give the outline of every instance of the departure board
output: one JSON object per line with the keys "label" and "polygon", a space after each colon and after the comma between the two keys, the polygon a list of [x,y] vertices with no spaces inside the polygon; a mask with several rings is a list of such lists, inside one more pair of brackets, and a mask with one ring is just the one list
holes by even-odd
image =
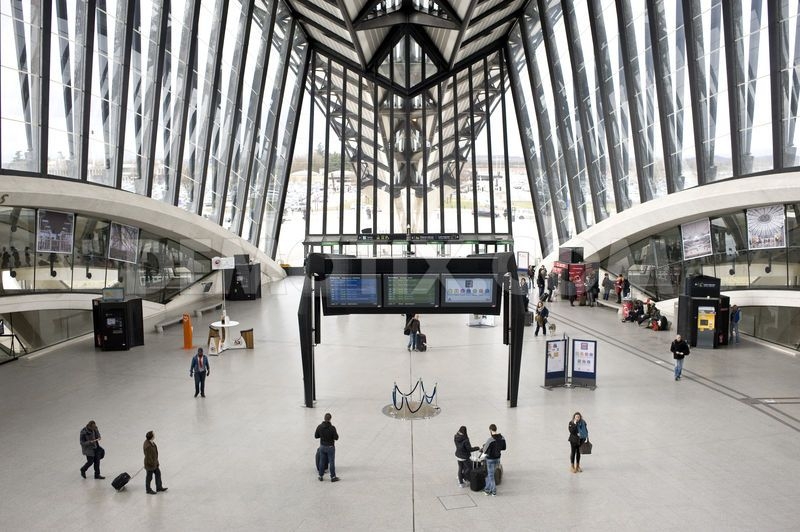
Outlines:
{"label": "departure board", "polygon": [[384,307],[436,307],[439,303],[438,275],[383,274],[383,297]]}
{"label": "departure board", "polygon": [[444,306],[450,306],[483,305],[493,306],[497,303],[495,299],[496,283],[494,277],[480,276],[443,277],[444,289]]}
{"label": "departure board", "polygon": [[327,279],[326,301],[328,306],[335,307],[380,307],[380,275],[329,275]]}

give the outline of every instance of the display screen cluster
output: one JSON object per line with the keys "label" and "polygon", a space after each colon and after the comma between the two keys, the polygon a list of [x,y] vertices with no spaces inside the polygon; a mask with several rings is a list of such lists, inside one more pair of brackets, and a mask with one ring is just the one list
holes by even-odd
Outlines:
{"label": "display screen cluster", "polygon": [[469,275],[465,274],[332,274],[326,277],[323,293],[326,307],[371,309],[386,308],[457,308],[494,307],[498,305],[499,297],[499,289],[496,278],[490,274]]}

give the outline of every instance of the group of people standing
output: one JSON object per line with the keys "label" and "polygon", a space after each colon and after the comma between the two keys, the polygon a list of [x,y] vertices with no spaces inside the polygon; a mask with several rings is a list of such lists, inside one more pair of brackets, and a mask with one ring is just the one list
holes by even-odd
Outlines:
{"label": "group of people standing", "polygon": [[485,463],[486,473],[485,482],[483,490],[486,495],[497,496],[497,490],[496,473],[500,465],[501,452],[507,448],[505,438],[499,433],[495,424],[489,424],[489,437],[481,447],[471,445],[465,426],[461,426],[454,436],[455,453],[458,463],[458,485],[463,489],[470,480],[473,469],[473,462],[470,454],[475,451],[481,451],[480,461]]}

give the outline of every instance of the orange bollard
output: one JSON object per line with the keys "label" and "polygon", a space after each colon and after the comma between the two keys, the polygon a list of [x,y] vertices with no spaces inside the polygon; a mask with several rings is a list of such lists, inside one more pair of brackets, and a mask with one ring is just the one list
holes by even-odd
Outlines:
{"label": "orange bollard", "polygon": [[193,330],[191,322],[191,318],[189,314],[183,314],[183,319],[182,317],[183,325],[184,345],[184,349],[192,349],[193,345]]}

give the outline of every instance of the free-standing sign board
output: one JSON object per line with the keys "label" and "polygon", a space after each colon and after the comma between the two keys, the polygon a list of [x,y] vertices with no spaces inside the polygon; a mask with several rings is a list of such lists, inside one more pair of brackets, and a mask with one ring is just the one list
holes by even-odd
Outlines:
{"label": "free-standing sign board", "polygon": [[597,342],[593,340],[588,340],[572,339],[572,374],[571,383],[575,385],[596,386],[597,351]]}
{"label": "free-standing sign board", "polygon": [[544,384],[545,387],[558,386],[562,386],[566,383],[567,357],[567,339],[555,339],[546,341],[545,375]]}

